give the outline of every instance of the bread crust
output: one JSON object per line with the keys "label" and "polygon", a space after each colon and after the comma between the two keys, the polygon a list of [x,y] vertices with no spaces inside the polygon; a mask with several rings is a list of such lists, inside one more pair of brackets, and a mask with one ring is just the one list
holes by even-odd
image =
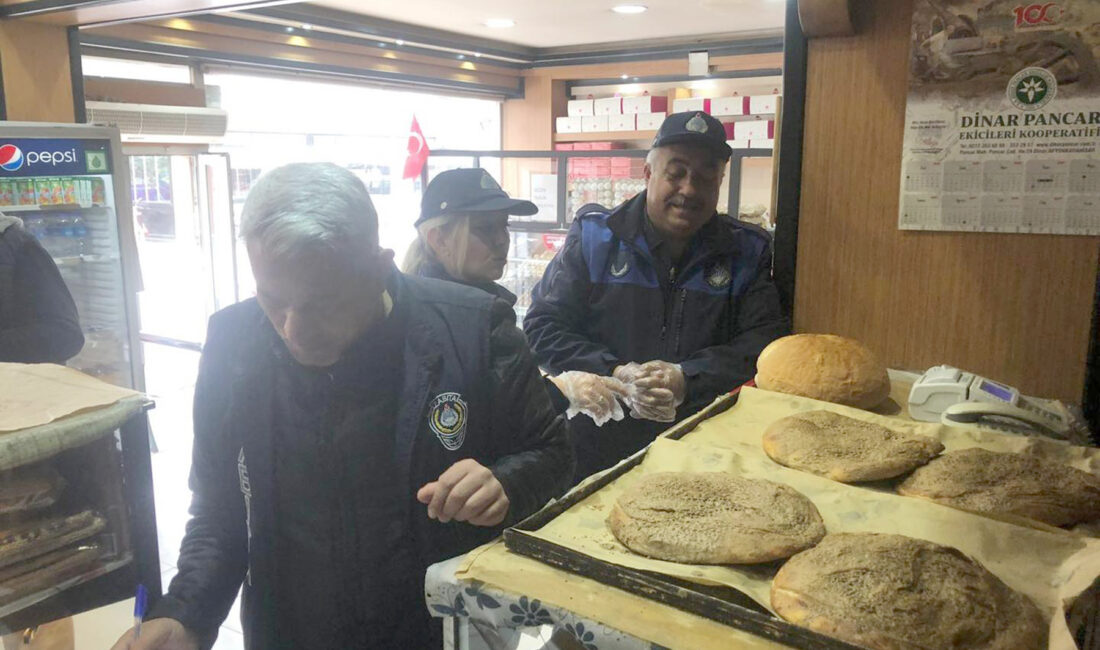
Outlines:
{"label": "bread crust", "polygon": [[790,394],[871,410],[880,405],[889,397],[890,383],[886,368],[866,346],[852,339],[828,334],[795,334],[775,340],[762,351],[757,362],[756,385],[763,389]]}
{"label": "bread crust", "polygon": [[1013,590],[977,562],[953,548],[899,535],[861,533],[828,535],[818,546],[792,557],[778,572],[771,587],[772,608],[789,622],[874,650],[1029,650],[1046,647],[1047,624],[1044,615],[1029,598]]}
{"label": "bread crust", "polygon": [[897,477],[927,463],[944,449],[942,442],[926,436],[906,434],[872,423],[823,410],[816,410],[792,415],[773,422],[766,430],[762,439],[763,449],[770,458],[783,465],[846,483],[881,480]]}
{"label": "bread crust", "polygon": [[1100,519],[1100,477],[1061,463],[1024,454],[994,452],[979,448],[970,448],[947,453],[917,470],[897,488],[901,495],[923,498],[961,509],[984,514],[1024,517],[1054,526],[1066,526]]}
{"label": "bread crust", "polygon": [[789,486],[765,480],[743,478],[724,473],[667,472],[647,475],[618,497],[608,516],[608,526],[617,539],[633,552],[653,558],[692,564],[750,564],[768,562],[788,557],[811,546],[825,535],[825,526],[817,509],[809,499]]}

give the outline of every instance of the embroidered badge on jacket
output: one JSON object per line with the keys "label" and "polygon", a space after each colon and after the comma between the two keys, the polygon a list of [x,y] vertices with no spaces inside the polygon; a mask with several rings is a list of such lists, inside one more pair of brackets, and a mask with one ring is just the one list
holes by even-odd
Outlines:
{"label": "embroidered badge on jacket", "polygon": [[452,451],[458,450],[463,444],[465,439],[467,419],[467,405],[458,392],[446,392],[438,395],[433,399],[429,407],[428,418],[429,426],[446,449]]}

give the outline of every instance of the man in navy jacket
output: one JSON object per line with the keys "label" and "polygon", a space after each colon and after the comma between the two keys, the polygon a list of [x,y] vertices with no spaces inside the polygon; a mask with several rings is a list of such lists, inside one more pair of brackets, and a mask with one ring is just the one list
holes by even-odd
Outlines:
{"label": "man in navy jacket", "polygon": [[242,626],[248,648],[440,648],[442,627],[431,619],[424,603],[423,584],[426,566],[489,541],[504,526],[530,514],[566,488],[574,466],[562,418],[554,411],[535,363],[506,303],[471,287],[402,275],[392,264],[392,252],[379,249],[376,214],[364,186],[352,173],[330,164],[294,164],[269,172],[250,190],[241,226],[257,284],[257,296],[212,316],[195,392],[191,519],[182,543],[177,575],[134,641],[132,631],[119,640],[115,650],[165,650],[209,648],[243,583]]}
{"label": "man in navy jacket", "polygon": [[576,369],[624,380],[632,386],[631,418],[599,428],[580,420],[571,432],[578,463],[577,479],[611,465],[647,444],[663,429],[755,376],[756,357],[769,342],[790,332],[771,277],[771,238],[765,231],[715,212],[725,166],[731,154],[722,124],[703,112],[670,114],[659,130],[645,165],[646,190],[609,212],[597,206],[583,207],[573,223],[565,243],[534,290],[532,306],[525,317],[524,331],[540,365],[552,374]]}

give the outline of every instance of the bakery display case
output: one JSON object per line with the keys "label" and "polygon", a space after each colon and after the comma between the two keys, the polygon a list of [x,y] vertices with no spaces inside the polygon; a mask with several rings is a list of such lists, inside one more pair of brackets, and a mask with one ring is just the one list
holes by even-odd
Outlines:
{"label": "bakery display case", "polygon": [[[12,424],[23,409],[31,422],[43,413],[17,394],[12,398],[0,397],[0,410],[5,411],[0,432],[0,631],[18,631],[132,597],[136,584],[144,584],[151,593],[159,595],[161,586],[152,487],[147,412],[153,405],[142,395],[131,395],[109,404],[82,409],[72,415],[38,424],[16,429]],[[5,375],[4,382],[12,382],[12,375]]]}

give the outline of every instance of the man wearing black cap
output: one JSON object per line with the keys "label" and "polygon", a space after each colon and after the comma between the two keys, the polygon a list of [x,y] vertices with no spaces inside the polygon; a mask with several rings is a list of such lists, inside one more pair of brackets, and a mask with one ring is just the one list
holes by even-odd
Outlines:
{"label": "man wearing black cap", "polygon": [[[420,216],[416,222],[419,237],[409,248],[403,267],[405,273],[473,286],[489,293],[514,306],[517,299],[513,293],[497,282],[502,276],[510,245],[508,215],[531,216],[539,210],[531,201],[511,198],[485,170],[476,168],[442,171],[428,185],[424,192]],[[620,420],[626,417],[618,400],[622,385],[594,374],[580,371],[569,371],[547,378],[546,387],[556,408],[570,417],[580,414],[588,415],[598,426],[610,420]]]}
{"label": "man wearing black cap", "polygon": [[769,342],[789,332],[771,276],[771,240],[764,231],[715,211],[730,151],[722,124],[702,111],[670,114],[659,130],[645,164],[646,190],[611,211],[586,206],[576,217],[564,245],[532,293],[533,302],[523,326],[540,366],[551,372],[578,370],[618,378],[630,386],[628,401],[632,418],[600,430],[571,431],[578,458],[578,479],[609,466],[647,444],[668,424],[690,415],[722,393],[733,389],[754,376],[756,357]]}

